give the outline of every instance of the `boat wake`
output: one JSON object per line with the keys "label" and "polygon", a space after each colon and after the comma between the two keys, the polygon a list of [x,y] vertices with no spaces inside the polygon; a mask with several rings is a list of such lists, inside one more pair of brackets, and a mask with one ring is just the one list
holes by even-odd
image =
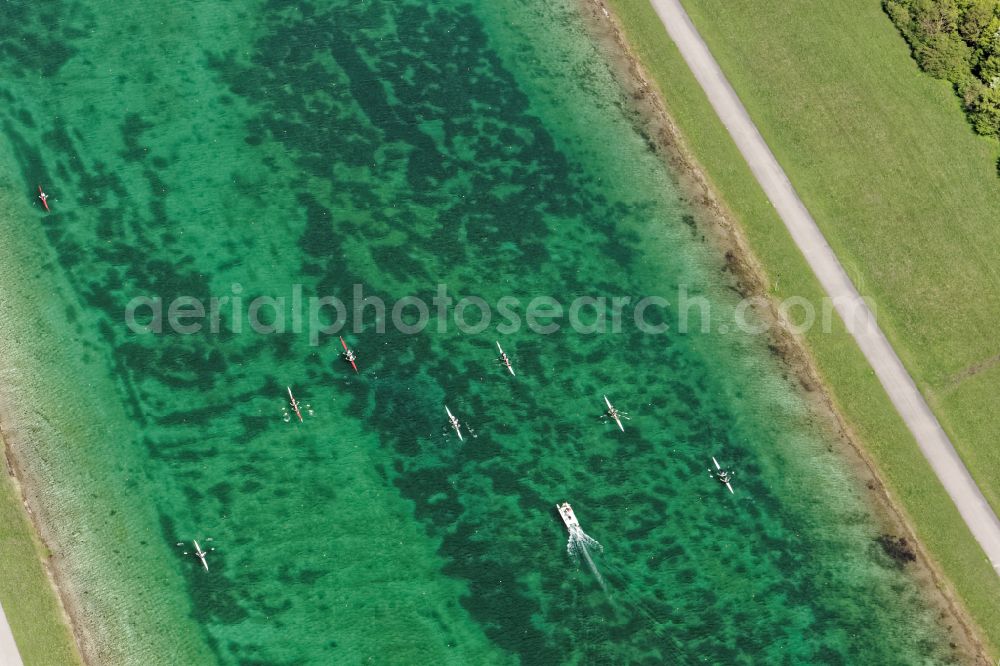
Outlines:
{"label": "boat wake", "polygon": [[578,528],[570,530],[567,546],[567,551],[574,560],[579,561],[582,557],[604,591],[607,592],[607,587],[603,577],[593,561],[590,550],[594,550],[599,553],[604,551],[602,545]]}

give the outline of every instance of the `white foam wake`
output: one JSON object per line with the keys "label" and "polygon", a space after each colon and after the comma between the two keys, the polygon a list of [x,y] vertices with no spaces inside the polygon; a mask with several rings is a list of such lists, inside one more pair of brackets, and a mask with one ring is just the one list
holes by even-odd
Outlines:
{"label": "white foam wake", "polygon": [[582,557],[601,586],[603,590],[607,591],[606,584],[600,572],[597,568],[591,556],[590,550],[593,549],[599,552],[603,552],[603,548],[600,543],[583,532],[580,528],[570,530],[569,539],[567,545],[567,550],[571,557],[577,560]]}

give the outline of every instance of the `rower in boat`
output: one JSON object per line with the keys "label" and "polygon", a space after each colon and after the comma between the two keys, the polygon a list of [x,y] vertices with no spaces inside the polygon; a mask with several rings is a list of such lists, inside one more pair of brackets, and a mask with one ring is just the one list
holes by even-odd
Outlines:
{"label": "rower in boat", "polygon": [[49,206],[47,202],[48,196],[42,189],[41,185],[38,185],[38,198],[41,202],[46,212],[50,212]]}
{"label": "rower in boat", "polygon": [[500,354],[498,361],[509,371],[512,376],[515,376],[515,373],[512,367],[511,361],[498,342],[495,342]]}
{"label": "rower in boat", "polygon": [[714,456],[713,455],[712,460],[715,466],[714,470],[710,470],[710,474],[717,480],[725,485],[733,495],[734,491],[731,482],[733,474],[731,471],[722,468]]}
{"label": "rower in boat", "polygon": [[192,540],[195,548],[195,553],[201,562],[205,570],[209,572],[209,567],[207,563],[207,552],[201,549],[200,545],[198,544],[197,540]]}
{"label": "rower in boat", "polygon": [[461,425],[458,419],[451,413],[449,408],[446,405],[446,410],[448,417],[450,426],[454,429],[460,440],[464,441],[464,439],[461,430]]}
{"label": "rower in boat", "polygon": [[286,387],[288,392],[291,407],[298,418],[300,422],[303,422],[303,418],[301,413],[299,404],[295,398],[290,388],[291,387]]}
{"label": "rower in boat", "polygon": [[340,340],[344,349],[344,353],[342,355],[343,358],[352,365],[356,373],[358,373],[358,369],[356,363],[357,358],[354,352],[348,348],[342,336],[341,335]]}
{"label": "rower in boat", "polygon": [[[193,540],[194,551],[193,553],[199,560],[206,571],[209,571],[209,566],[207,562],[207,557],[208,553],[215,550],[212,546],[207,551],[201,548],[197,540]],[[179,542],[177,546],[183,546],[185,542]],[[185,551],[183,555],[189,555],[189,552]],[[213,541],[210,537],[207,541]]]}
{"label": "rower in boat", "polygon": [[624,419],[628,420],[629,418],[626,413],[615,408],[610,402],[606,395],[604,397],[608,409],[602,416],[602,418],[609,418],[615,421],[622,432],[624,432],[623,424],[621,420]]}

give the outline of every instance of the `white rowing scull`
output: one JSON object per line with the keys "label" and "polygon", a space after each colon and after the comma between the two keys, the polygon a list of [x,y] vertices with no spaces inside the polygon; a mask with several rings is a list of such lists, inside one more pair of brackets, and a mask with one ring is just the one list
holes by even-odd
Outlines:
{"label": "white rowing scull", "polygon": [[465,441],[461,432],[461,425],[458,419],[451,413],[449,408],[446,405],[446,410],[449,420],[449,425],[454,429],[460,440]]}

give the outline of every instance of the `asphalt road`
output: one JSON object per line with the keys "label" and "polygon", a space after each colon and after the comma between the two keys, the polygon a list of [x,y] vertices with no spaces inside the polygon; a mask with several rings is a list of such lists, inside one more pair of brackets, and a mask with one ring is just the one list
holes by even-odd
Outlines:
{"label": "asphalt road", "polygon": [[861,297],[759,132],[681,4],[679,0],[650,0],[670,35],[765,192],[864,354],[897,410],[916,439],[921,450],[995,569],[1000,573],[1000,523],[894,350],[878,326],[873,314]]}

